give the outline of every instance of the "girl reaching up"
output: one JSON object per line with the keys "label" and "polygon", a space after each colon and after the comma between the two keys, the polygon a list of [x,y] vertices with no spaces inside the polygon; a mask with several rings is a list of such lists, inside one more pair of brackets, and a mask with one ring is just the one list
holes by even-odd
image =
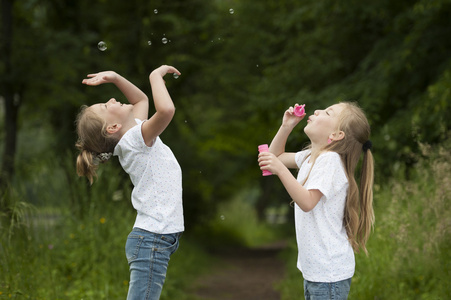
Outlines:
{"label": "girl reaching up", "polygon": [[162,79],[168,73],[181,74],[175,67],[163,65],[152,72],[149,76],[156,113],[148,119],[149,105],[148,97],[138,88],[126,79],[115,72],[109,71],[91,74],[81,83],[92,86],[108,83],[114,83],[127,99],[129,103],[121,103],[112,98],[106,102],[82,107],[76,121],[78,137],[76,146],[80,151],[77,160],[77,172],[79,176],[86,176],[92,185],[99,164],[108,161],[111,156],[118,156],[121,165],[129,175],[134,187],[131,198],[133,206],[137,211],[137,216],[132,230],[127,239],[125,249],[130,271],[129,289],[127,299],[159,299],[165,279],[170,256],[178,249],[180,235],[184,230],[184,223],[182,201],[182,176],[181,169],[170,148],[163,143],[159,136],[164,131],[171,121],[175,112],[175,107]]}

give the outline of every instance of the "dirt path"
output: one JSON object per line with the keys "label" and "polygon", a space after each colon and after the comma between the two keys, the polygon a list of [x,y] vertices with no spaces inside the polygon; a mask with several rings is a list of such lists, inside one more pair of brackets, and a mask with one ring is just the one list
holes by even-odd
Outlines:
{"label": "dirt path", "polygon": [[284,271],[284,263],[278,258],[278,254],[286,247],[286,243],[282,242],[281,242],[257,248],[247,249],[230,249],[214,253],[222,262],[210,272],[199,279],[196,285],[195,294],[200,299],[207,300],[259,300],[263,299],[268,300],[280,300],[280,293],[274,289],[275,285],[283,279]]}

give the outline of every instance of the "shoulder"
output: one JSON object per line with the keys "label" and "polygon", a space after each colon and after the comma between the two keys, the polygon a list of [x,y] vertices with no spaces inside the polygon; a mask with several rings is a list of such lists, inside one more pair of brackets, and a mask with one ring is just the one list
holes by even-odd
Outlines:
{"label": "shoulder", "polygon": [[324,168],[330,170],[334,170],[332,169],[339,170],[343,170],[344,172],[344,166],[342,162],[342,160],[339,154],[335,152],[324,152],[319,155],[316,159],[314,164],[314,168]]}
{"label": "shoulder", "polygon": [[341,162],[341,158],[339,154],[335,152],[329,151],[321,153],[318,157],[317,160],[340,160]]}
{"label": "shoulder", "polygon": [[308,150],[304,150],[297,152],[296,152],[295,156],[295,160],[298,166],[300,166],[305,159],[310,155],[311,151],[310,149],[306,149]]}
{"label": "shoulder", "polygon": [[116,155],[120,155],[120,152],[140,149],[144,147],[145,146],[143,138],[141,132],[141,128],[142,124],[146,121],[142,121],[138,119],[135,119],[137,124],[133,127],[128,130],[125,133],[121,138],[115,148],[114,154]]}

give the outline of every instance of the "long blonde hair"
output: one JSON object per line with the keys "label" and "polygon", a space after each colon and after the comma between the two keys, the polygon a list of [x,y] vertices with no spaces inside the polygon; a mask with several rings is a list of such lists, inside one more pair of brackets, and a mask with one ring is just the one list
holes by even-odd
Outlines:
{"label": "long blonde hair", "polygon": [[[366,244],[374,224],[375,218],[373,208],[373,192],[374,170],[374,163],[372,153],[370,149],[363,149],[363,144],[369,140],[370,134],[370,127],[364,112],[356,103],[346,102],[340,102],[345,106],[338,117],[337,132],[342,131],[346,134],[342,140],[335,141],[325,146],[319,153],[330,151],[338,153],[340,156],[344,166],[349,185],[345,207],[343,224],[344,224],[349,240],[355,252],[358,252],[360,248],[368,255]],[[361,166],[360,183],[360,187],[358,186],[355,178],[355,173],[363,151],[363,158]]]}
{"label": "long blonde hair", "polygon": [[75,146],[80,152],[77,158],[76,164],[77,174],[80,176],[86,176],[91,184],[93,183],[99,163],[104,163],[107,159],[98,159],[99,155],[106,153],[112,153],[119,140],[106,132],[106,122],[98,115],[87,106],[83,105],[76,119],[76,128],[78,136],[78,139]]}

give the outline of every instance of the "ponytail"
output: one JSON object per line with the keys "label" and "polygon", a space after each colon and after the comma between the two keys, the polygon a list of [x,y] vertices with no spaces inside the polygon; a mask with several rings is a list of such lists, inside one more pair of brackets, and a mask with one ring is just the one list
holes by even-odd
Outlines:
{"label": "ponytail", "polygon": [[78,175],[87,177],[91,185],[93,182],[95,177],[97,177],[96,171],[98,168],[99,163],[103,163],[109,160],[118,141],[116,138],[106,132],[106,122],[86,106],[84,104],[81,108],[76,120],[76,124],[78,136],[76,147],[80,152],[77,158],[76,165],[77,173]]}
{"label": "ponytail", "polygon": [[76,164],[77,174],[79,177],[86,176],[92,186],[94,179],[94,177],[97,177],[96,172],[98,166],[99,165],[94,163],[93,154],[90,152],[85,150],[81,150],[77,158]]}
{"label": "ponytail", "polygon": [[[357,104],[348,102],[341,102],[345,105],[345,109],[341,112],[338,126],[338,130],[345,132],[345,137],[341,140],[328,145],[327,149],[338,153],[342,159],[349,185],[347,198],[345,206],[343,223],[347,233],[349,242],[356,253],[361,249],[367,254],[366,242],[367,242],[373,226],[375,218],[373,208],[373,192],[374,170],[374,163],[371,149],[373,144],[369,141],[370,131],[370,127],[367,119],[362,109]],[[358,186],[355,177],[355,171],[362,155],[363,152],[363,158],[361,166],[360,182]]]}
{"label": "ponytail", "polygon": [[358,243],[367,255],[366,243],[368,239],[372,229],[375,219],[373,208],[373,193],[374,171],[374,163],[372,153],[370,149],[364,149],[363,154],[363,158],[361,174],[360,181],[360,196],[359,202],[360,212],[359,225],[357,231],[357,239]]}

